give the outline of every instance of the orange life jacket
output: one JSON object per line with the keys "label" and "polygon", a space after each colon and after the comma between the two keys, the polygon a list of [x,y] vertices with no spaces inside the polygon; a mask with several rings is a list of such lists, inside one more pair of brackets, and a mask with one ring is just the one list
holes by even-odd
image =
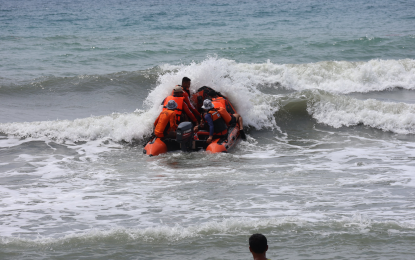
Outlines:
{"label": "orange life jacket", "polygon": [[226,100],[222,97],[218,97],[216,98],[212,98],[212,103],[216,109],[217,108],[222,107],[226,109]]}
{"label": "orange life jacket", "polygon": [[219,108],[221,107],[226,108],[226,103],[224,102],[226,102],[224,98],[212,98],[212,103],[215,108]]}
{"label": "orange life jacket", "polygon": [[222,97],[215,97],[217,98],[212,98],[212,102],[215,108],[217,108],[222,107],[226,109],[229,113],[234,114],[235,112],[233,108],[229,103],[226,98]]}
{"label": "orange life jacket", "polygon": [[184,97],[178,97],[171,95],[172,96],[168,96],[164,101],[163,106],[163,111],[167,110],[167,104],[170,100],[174,100],[176,102],[178,106],[177,107],[174,111],[176,114],[176,118],[177,122],[179,122],[181,121],[181,117],[183,109]]}
{"label": "orange life jacket", "polygon": [[[175,111],[171,110],[166,110],[161,112],[158,118],[158,121],[156,126],[154,132],[156,136],[161,138],[167,135],[168,131],[173,127],[173,128],[177,128],[177,125],[171,125],[170,123],[170,119],[173,115],[175,124],[176,122],[176,116]],[[177,129],[173,129],[171,130],[175,130]]]}
{"label": "orange life jacket", "polygon": [[217,135],[223,135],[227,134],[227,125],[225,121],[222,117],[219,111],[217,111],[214,109],[208,112],[211,116],[213,121],[214,129],[214,134]]}
{"label": "orange life jacket", "polygon": [[224,107],[222,107],[216,108],[215,106],[215,110],[218,111],[221,116],[224,120],[227,126],[229,126],[229,124],[232,118],[230,114],[228,113]]}

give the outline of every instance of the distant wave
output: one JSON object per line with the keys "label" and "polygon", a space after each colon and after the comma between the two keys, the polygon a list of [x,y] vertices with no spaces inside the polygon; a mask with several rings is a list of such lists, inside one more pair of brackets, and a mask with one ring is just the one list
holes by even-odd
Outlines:
{"label": "distant wave", "polygon": [[112,92],[116,92],[121,94],[128,95],[136,88],[142,86],[149,86],[157,81],[160,71],[158,67],[145,70],[128,72],[124,71],[115,73],[96,75],[83,75],[68,77],[64,77],[46,76],[19,82],[11,82],[7,79],[2,79],[0,87],[0,95],[15,95],[24,96],[43,92],[45,91],[57,93],[66,93],[81,94],[87,92],[101,91],[105,89]]}

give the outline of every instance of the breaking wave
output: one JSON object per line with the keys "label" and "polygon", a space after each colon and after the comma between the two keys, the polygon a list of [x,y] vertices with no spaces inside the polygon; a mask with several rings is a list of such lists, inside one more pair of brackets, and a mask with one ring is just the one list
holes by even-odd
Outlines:
{"label": "breaking wave", "polygon": [[[93,77],[93,81],[98,81],[102,85],[112,82],[111,78],[116,77],[118,82],[127,82],[132,79],[145,81],[141,87],[141,94],[145,89],[144,110],[140,109],[130,113],[113,113],[108,115],[68,120],[43,121],[18,123],[14,122],[0,124],[0,133],[22,137],[46,137],[57,140],[84,141],[99,139],[107,139],[130,142],[136,139],[140,140],[151,133],[153,123],[161,109],[160,102],[170,94],[173,86],[180,83],[182,77],[186,76],[192,79],[192,92],[201,86],[209,86],[229,97],[239,114],[243,116],[245,124],[253,129],[279,129],[276,120],[276,114],[282,107],[294,110],[304,110],[320,123],[326,124],[335,128],[360,124],[386,131],[402,134],[415,134],[415,104],[385,102],[373,99],[361,100],[345,95],[352,92],[384,91],[397,87],[411,90],[415,88],[415,60],[373,60],[366,62],[340,62],[330,61],[307,64],[273,64],[269,62],[261,64],[246,64],[224,59],[209,58],[202,62],[185,65],[163,65],[157,69],[158,77],[142,75],[136,78],[130,73],[123,73]],[[38,84],[45,85],[51,84],[57,79],[50,79]],[[87,76],[81,86],[87,85],[91,78]],[[68,80],[72,84],[79,79],[72,78]],[[270,94],[268,89],[275,89],[275,93]],[[306,101],[306,107],[298,99]],[[132,91],[128,90],[122,95],[127,95]],[[148,85],[155,86],[148,90]]]}

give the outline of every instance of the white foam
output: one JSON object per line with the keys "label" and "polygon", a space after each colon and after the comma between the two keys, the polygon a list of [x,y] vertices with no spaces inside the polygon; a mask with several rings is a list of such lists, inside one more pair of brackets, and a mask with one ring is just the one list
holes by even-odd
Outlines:
{"label": "white foam", "polygon": [[308,104],[307,110],[319,123],[323,123],[331,126],[337,128],[344,126],[351,126],[361,124],[386,131],[402,134],[411,134],[415,133],[415,105],[411,104],[387,102],[372,99],[362,100],[355,99],[347,96],[329,95],[313,91],[313,96]]}
{"label": "white foam", "polygon": [[[129,142],[135,139],[141,139],[146,135],[151,133],[153,123],[158,114],[158,106],[146,112],[142,111],[126,114],[114,113],[110,115],[71,120],[41,121],[37,122],[9,123],[0,124],[0,132],[24,138],[30,137],[33,138],[41,138],[46,137],[58,141],[69,141],[73,142],[94,140],[99,139],[109,139],[115,141],[124,141]],[[7,138],[4,145],[15,145],[10,143]]]}
{"label": "white foam", "polygon": [[[151,90],[145,102],[148,111],[138,110],[133,113],[123,114],[115,113],[110,115],[72,120],[64,120],[18,123],[10,123],[0,124],[0,132],[19,137],[48,138],[60,141],[86,141],[99,139],[130,142],[135,139],[141,139],[152,132],[152,124],[161,110],[161,102],[166,96],[170,95],[173,87],[181,82],[182,76],[189,76],[192,80],[191,92],[204,85],[209,86],[229,97],[238,112],[243,117],[245,125],[260,129],[266,128],[279,130],[274,115],[280,108],[281,96],[265,94],[261,92],[261,88],[268,87],[283,87],[295,90],[320,89],[330,92],[341,93],[379,91],[398,86],[408,89],[415,89],[415,60],[373,60],[366,62],[338,62],[330,61],[306,64],[275,64],[268,62],[261,64],[237,63],[231,60],[214,58],[208,58],[202,62],[178,66],[164,65],[156,87]],[[415,132],[415,125],[414,106],[403,104],[395,104],[373,100],[361,101],[346,97],[336,96],[318,100],[308,107],[308,111],[320,122],[336,127],[355,125],[360,123],[387,131],[406,134]],[[2,139],[0,145],[7,146],[11,139]]]}
{"label": "white foam", "polygon": [[407,229],[411,230],[415,229],[415,225],[410,223],[404,222],[376,221],[372,220],[369,216],[357,212],[349,217],[345,217],[339,220],[331,220],[312,222],[296,217],[268,218],[230,218],[217,221],[210,221],[196,225],[182,226],[177,224],[173,226],[168,226],[161,224],[146,228],[130,228],[116,227],[105,229],[92,229],[88,231],[66,235],[58,238],[52,237],[39,236],[34,239],[2,236],[0,240],[0,244],[5,245],[13,244],[30,247],[37,246],[51,246],[82,242],[85,243],[110,240],[115,239],[120,243],[124,243],[128,241],[137,241],[154,242],[158,243],[164,241],[169,242],[178,241],[190,238],[203,237],[216,234],[239,235],[245,235],[257,230],[266,229],[272,232],[284,233],[284,231],[290,231],[300,232],[305,228],[309,231],[314,231],[317,235],[322,227],[337,225],[346,228],[341,230],[332,229],[330,232],[332,234],[348,232],[353,233],[366,233],[373,229],[373,225],[380,225],[382,229],[390,233],[400,233],[400,229]]}
{"label": "white foam", "polygon": [[158,85],[148,96],[145,103],[151,107],[161,103],[164,98],[171,93],[173,87],[181,82],[182,77],[186,76],[191,78],[192,82],[191,91],[194,92],[198,88],[204,86],[208,86],[220,92],[229,98],[237,111],[244,118],[244,124],[252,126],[258,129],[266,127],[272,128],[277,127],[273,115],[279,108],[276,97],[264,94],[258,89],[258,85],[264,83],[263,79],[256,77],[252,77],[252,73],[248,73],[243,69],[243,65],[238,64],[233,61],[224,59],[209,58],[200,63],[193,63],[187,66],[179,66],[163,65],[162,69],[169,71],[160,76]]}
{"label": "white foam", "polygon": [[415,89],[415,60],[411,59],[395,60],[374,60],[359,62],[337,61],[324,61],[315,63],[299,64],[274,64],[268,61],[264,63],[257,64],[237,63],[231,60],[213,58],[209,58],[199,64],[193,63],[187,66],[176,66],[166,65],[161,68],[168,70],[177,70],[177,72],[168,75],[164,82],[178,82],[184,76],[191,76],[193,84],[212,86],[225,93],[235,100],[240,97],[235,91],[242,91],[241,86],[245,86],[246,90],[242,93],[242,97],[247,97],[248,92],[256,92],[255,88],[260,85],[278,87],[277,83],[287,88],[295,90],[318,89],[336,93],[380,91],[395,87],[400,87],[406,89]]}

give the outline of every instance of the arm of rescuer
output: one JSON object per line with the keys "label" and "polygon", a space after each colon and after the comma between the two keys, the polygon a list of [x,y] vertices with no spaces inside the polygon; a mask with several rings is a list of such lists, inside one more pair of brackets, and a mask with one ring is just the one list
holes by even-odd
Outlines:
{"label": "arm of rescuer", "polygon": [[208,113],[207,112],[204,116],[205,121],[208,123],[209,127],[209,136],[207,140],[207,143],[211,143],[211,142],[213,138],[214,131],[214,127],[213,120],[210,114]]}
{"label": "arm of rescuer", "polygon": [[190,110],[186,103],[184,101],[183,106],[183,110],[190,119],[191,121],[195,123],[196,126],[198,126],[198,121]]}
{"label": "arm of rescuer", "polygon": [[198,120],[200,119],[200,115],[196,108],[193,105],[190,100],[188,93],[185,91],[183,91],[184,102],[188,105],[189,108],[197,119]]}

